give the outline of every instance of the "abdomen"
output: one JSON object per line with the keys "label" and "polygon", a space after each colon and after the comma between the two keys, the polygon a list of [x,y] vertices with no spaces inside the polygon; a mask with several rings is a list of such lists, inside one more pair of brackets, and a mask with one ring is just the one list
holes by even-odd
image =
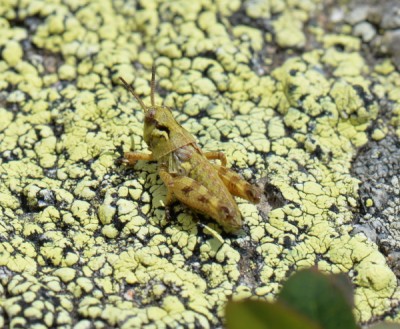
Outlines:
{"label": "abdomen", "polygon": [[[185,191],[174,193],[178,199],[189,206],[199,211],[208,215],[214,219],[228,231],[234,231],[242,227],[242,222],[241,215],[234,199],[226,187],[212,164],[192,145],[188,145],[174,151],[174,156],[178,170],[175,175],[183,177],[177,179],[180,181],[186,180],[186,185],[190,183],[192,187],[187,187],[186,191],[190,192],[185,195]],[[184,180],[183,176],[189,178]]]}

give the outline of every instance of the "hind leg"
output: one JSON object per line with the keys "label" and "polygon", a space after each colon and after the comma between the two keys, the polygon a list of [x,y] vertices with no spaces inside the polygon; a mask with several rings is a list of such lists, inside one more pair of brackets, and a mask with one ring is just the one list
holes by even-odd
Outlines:
{"label": "hind leg", "polygon": [[208,215],[214,219],[228,231],[239,229],[242,225],[241,216],[235,202],[231,203],[227,200],[224,200],[220,198],[203,185],[189,177],[185,176],[172,176],[166,169],[162,167],[159,173],[161,178],[168,190],[166,202],[167,204],[171,202],[172,198],[175,197],[180,201],[189,207],[195,210]]}
{"label": "hind leg", "polygon": [[240,197],[249,201],[255,204],[259,203],[262,193],[261,189],[256,186],[252,185],[245,180],[238,174],[232,170],[224,167],[214,164],[215,169],[217,170],[220,177],[227,188],[232,195]]}

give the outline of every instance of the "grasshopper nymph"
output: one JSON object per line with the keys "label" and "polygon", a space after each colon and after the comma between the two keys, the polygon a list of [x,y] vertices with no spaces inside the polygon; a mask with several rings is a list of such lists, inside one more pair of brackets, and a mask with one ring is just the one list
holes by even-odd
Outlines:
{"label": "grasshopper nymph", "polygon": [[[167,189],[167,194],[165,203],[166,207],[173,202],[175,198],[197,211],[208,215],[219,223],[227,232],[236,231],[242,227],[242,218],[233,196],[238,196],[254,203],[260,202],[261,190],[245,181],[240,175],[226,167],[227,161],[223,152],[203,152],[198,145],[194,137],[175,120],[170,109],[164,106],[155,105],[154,99],[155,85],[155,67],[153,64],[151,82],[151,106],[146,106],[133,89],[124,79],[119,77],[126,89],[136,98],[144,112],[144,140],[152,154],[133,152],[124,153],[123,163],[133,165],[139,160],[152,161],[157,161],[159,165],[159,174]],[[220,161],[221,165],[209,162],[216,159]]]}

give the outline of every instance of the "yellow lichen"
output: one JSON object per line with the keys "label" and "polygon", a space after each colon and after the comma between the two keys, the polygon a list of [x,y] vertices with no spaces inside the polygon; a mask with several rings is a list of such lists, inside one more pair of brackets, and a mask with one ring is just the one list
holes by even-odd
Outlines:
{"label": "yellow lichen", "polygon": [[[5,270],[2,283],[8,294],[2,306],[15,327],[26,327],[31,319],[49,327],[56,325],[83,327],[97,325],[105,327],[221,326],[225,302],[231,296],[236,299],[248,297],[273,298],[292,269],[316,265],[325,272],[349,272],[356,287],[356,313],[359,319],[366,322],[387,312],[397,288],[396,280],[376,246],[359,235],[351,236],[353,208],[357,206],[359,182],[350,175],[351,162],[358,148],[372,139],[380,140],[389,132],[384,122],[379,121],[370,136],[370,130],[379,113],[378,100],[387,97],[393,106],[389,122],[400,131],[398,74],[388,59],[370,69],[362,53],[360,39],[345,34],[326,33],[323,26],[311,26],[307,23],[319,6],[318,1],[205,1],[140,1],[135,5],[122,2],[58,3],[45,1],[0,4],[0,118],[0,256],[0,264]],[[131,84],[146,104],[150,104],[150,70],[154,61],[156,68],[156,103],[170,106],[177,121],[196,137],[201,147],[208,151],[223,151],[232,167],[248,179],[261,185],[268,181],[264,192],[269,197],[256,206],[237,199],[245,224],[238,236],[226,235],[216,223],[180,204],[174,205],[169,218],[165,216],[163,204],[167,192],[157,174],[157,164],[139,161],[132,169],[118,165],[118,158],[126,151],[148,151],[143,139],[143,112],[134,98],[121,87],[118,77],[122,77]],[[308,52],[308,34],[310,30],[322,45]],[[268,58],[275,46],[281,49]]]}

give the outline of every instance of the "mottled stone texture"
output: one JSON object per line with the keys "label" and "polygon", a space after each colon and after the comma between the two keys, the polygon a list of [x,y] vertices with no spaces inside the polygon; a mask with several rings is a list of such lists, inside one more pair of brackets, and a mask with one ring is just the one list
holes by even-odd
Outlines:
{"label": "mottled stone texture", "polygon": [[[0,327],[25,328],[34,324],[38,328],[87,328],[222,327],[226,299],[258,298],[272,300],[287,277],[299,268],[314,266],[325,272],[347,272],[355,286],[355,315],[364,324],[385,317],[400,321],[398,307],[400,293],[398,281],[399,225],[399,191],[400,79],[398,53],[398,13],[376,3],[360,8],[357,1],[343,8],[315,0],[284,0],[98,1],[32,1],[2,1],[0,10]],[[170,106],[179,123],[192,133],[205,151],[224,151],[231,166],[248,180],[263,187],[266,194],[258,207],[238,199],[239,207],[244,216],[244,228],[238,235],[228,235],[209,219],[177,203],[171,210],[171,218],[167,221],[162,203],[167,192],[158,177],[156,163],[138,162],[133,169],[120,166],[117,161],[125,150],[147,150],[142,137],[143,114],[137,101],[119,84],[119,75],[131,84],[148,105],[152,62],[157,66],[156,103]]]}

